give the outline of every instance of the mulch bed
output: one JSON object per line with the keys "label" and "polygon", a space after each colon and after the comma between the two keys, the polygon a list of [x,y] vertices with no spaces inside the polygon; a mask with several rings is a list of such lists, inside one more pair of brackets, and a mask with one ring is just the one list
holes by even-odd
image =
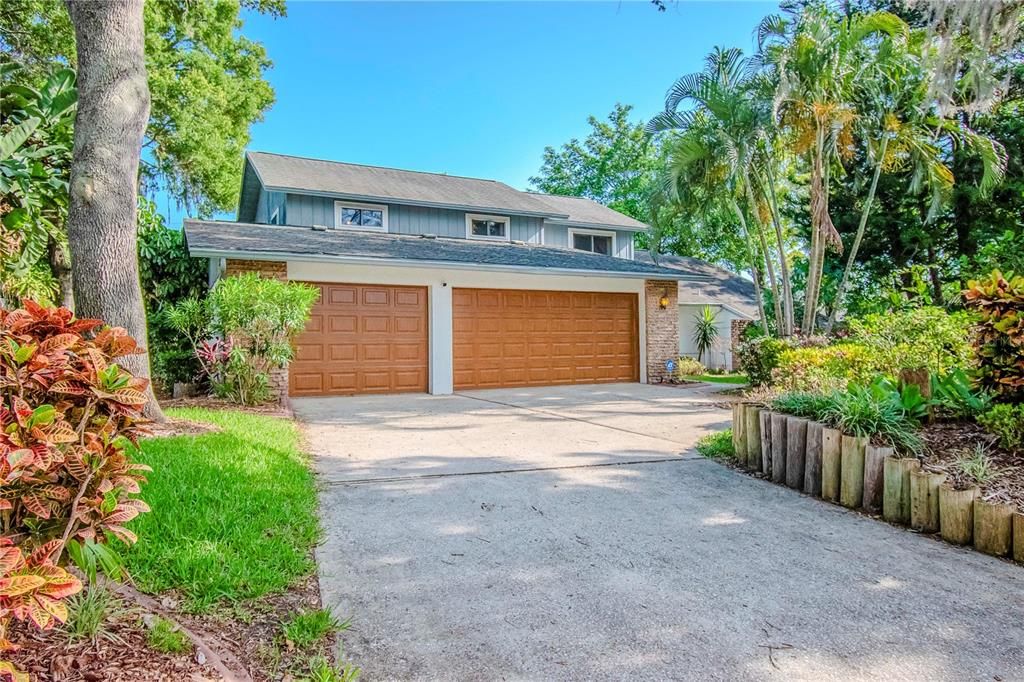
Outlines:
{"label": "mulch bed", "polygon": [[923,465],[925,469],[945,473],[955,487],[963,489],[975,483],[956,466],[958,458],[972,455],[981,447],[997,473],[991,481],[980,485],[982,499],[1015,504],[1019,509],[1024,510],[1024,453],[1014,453],[999,447],[994,437],[974,422],[934,422],[925,426],[921,433],[925,446]]}
{"label": "mulch bed", "polygon": [[[37,682],[144,682],[213,681],[225,679],[198,650],[180,656],[160,653],[148,647],[146,621],[152,617],[152,613],[134,603],[119,598],[116,615],[105,624],[105,633],[95,641],[71,642],[60,628],[43,633],[23,623],[14,622],[9,631],[10,639],[22,648],[5,656]],[[176,621],[200,637],[205,645],[218,655],[230,670],[239,661],[255,682],[286,681],[305,676],[310,658],[319,655],[335,661],[333,636],[305,650],[297,650],[281,638],[281,624],[296,612],[321,607],[317,577],[312,575],[283,593],[267,596],[250,602],[224,606],[208,614],[194,615],[176,612],[177,601],[172,592],[159,596],[160,607]]]}
{"label": "mulch bed", "polygon": [[203,408],[217,410],[230,410],[270,416],[292,417],[293,413],[290,409],[280,403],[274,402],[253,406],[246,406],[211,396],[200,396],[185,398],[160,400],[161,408]]}

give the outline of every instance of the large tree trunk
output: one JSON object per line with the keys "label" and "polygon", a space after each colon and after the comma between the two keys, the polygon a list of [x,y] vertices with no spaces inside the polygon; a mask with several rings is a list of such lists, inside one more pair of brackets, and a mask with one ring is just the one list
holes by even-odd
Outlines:
{"label": "large tree trunk", "polygon": [[731,205],[740,223],[747,249],[752,278],[755,290],[760,321],[763,330],[766,335],[770,335],[764,305],[759,272],[756,263],[753,243],[746,222],[745,217],[738,203],[733,199]]}
{"label": "large tree trunk", "polygon": [[[146,325],[137,261],[137,179],[143,136],[148,120],[150,102],[144,58],[143,0],[66,0],[76,33],[78,65],[78,104],[71,171],[68,236],[72,259],[72,275],[76,312],[80,317],[99,318],[114,326],[124,327],[144,348],[148,348]],[[148,353],[123,358],[122,365],[137,376],[150,377]],[[150,388],[146,416],[162,422],[164,416]]]}
{"label": "large tree trunk", "polygon": [[793,334],[795,325],[794,306],[791,277],[789,269],[785,246],[778,209],[774,173],[769,163],[766,167],[766,174],[768,185],[768,193],[780,262],[783,298],[784,329],[783,336],[788,337]]}
{"label": "large tree trunk", "polygon": [[780,337],[785,336],[781,297],[779,287],[772,262],[772,256],[766,239],[756,203],[748,176],[745,180],[747,202],[756,226],[760,244],[763,252],[770,287],[773,297],[773,303],[777,330]]}

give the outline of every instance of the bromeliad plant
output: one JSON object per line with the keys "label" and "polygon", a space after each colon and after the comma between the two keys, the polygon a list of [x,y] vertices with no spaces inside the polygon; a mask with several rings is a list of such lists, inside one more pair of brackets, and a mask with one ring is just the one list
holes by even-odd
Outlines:
{"label": "bromeliad plant", "polygon": [[5,630],[11,619],[26,620],[45,630],[67,619],[67,609],[62,600],[82,590],[80,581],[62,568],[66,548],[80,555],[110,557],[112,550],[103,545],[112,537],[131,544],[137,537],[124,525],[149,507],[137,497],[147,466],[132,462],[128,450],[138,439],[147,380],[134,377],[116,363],[118,358],[139,352],[135,341],[123,329],[106,327],[98,320],[76,319],[67,308],[45,308],[27,299],[19,310],[0,309],[0,563],[0,650],[11,649]]}

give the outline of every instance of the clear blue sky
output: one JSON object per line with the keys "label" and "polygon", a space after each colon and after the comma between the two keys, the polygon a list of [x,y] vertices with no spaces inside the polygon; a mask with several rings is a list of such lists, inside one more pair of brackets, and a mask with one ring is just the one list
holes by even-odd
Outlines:
{"label": "clear blue sky", "polygon": [[[778,10],[772,2],[697,2],[682,0],[661,13],[647,1],[601,2],[474,2],[420,3],[290,2],[284,20],[247,15],[243,33],[264,44],[275,67],[267,74],[278,98],[263,122],[253,125],[251,149],[353,162],[497,179],[522,189],[539,168],[543,148],[587,134],[587,115],[606,116],[617,102],[634,105],[636,120],[644,120],[662,108],[664,93],[677,76],[702,68],[702,59],[715,45],[736,46],[750,52],[754,27],[762,16]],[[171,206],[170,226],[180,227],[182,213]],[[160,211],[167,213],[166,199],[159,199]]]}

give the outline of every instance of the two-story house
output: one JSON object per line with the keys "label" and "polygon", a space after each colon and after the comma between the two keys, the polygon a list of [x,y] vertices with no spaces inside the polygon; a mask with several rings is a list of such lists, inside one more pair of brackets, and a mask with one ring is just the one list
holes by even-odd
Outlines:
{"label": "two-story house", "polygon": [[591,200],[523,192],[496,181],[252,152],[246,155],[237,222],[185,220],[184,230],[191,255],[210,259],[211,279],[247,271],[314,284],[321,292],[306,329],[296,340],[295,358],[277,388],[293,396],[420,391],[443,395],[461,389],[583,383],[656,381],[666,376],[665,362],[679,355],[678,281],[704,280],[703,275],[634,259],[634,236],[647,226]]}

